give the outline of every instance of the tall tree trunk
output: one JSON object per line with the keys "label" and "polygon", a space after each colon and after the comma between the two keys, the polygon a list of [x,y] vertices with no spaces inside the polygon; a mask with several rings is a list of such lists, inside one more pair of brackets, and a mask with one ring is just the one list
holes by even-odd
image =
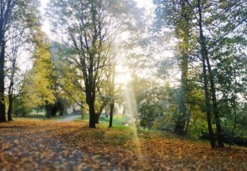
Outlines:
{"label": "tall tree trunk", "polygon": [[5,100],[4,89],[5,91],[4,82],[4,77],[5,75],[4,70],[4,66],[5,50],[5,41],[3,39],[2,34],[0,39],[1,43],[0,41],[1,48],[0,59],[0,122],[6,122],[6,117],[5,104]]}
{"label": "tall tree trunk", "polygon": [[216,94],[215,86],[214,81],[212,74],[210,62],[207,54],[207,49],[206,51],[206,58],[208,69],[210,81],[211,88],[211,92],[213,105],[213,110],[215,118],[216,124],[216,137],[218,142],[218,146],[223,148],[224,146],[223,139],[222,130],[220,122],[220,119],[218,107],[217,103]]}
{"label": "tall tree trunk", "polygon": [[95,124],[99,124],[99,122],[100,114],[96,112],[95,115]]}
{"label": "tall tree trunk", "polygon": [[96,121],[95,117],[96,115],[95,114],[95,110],[94,103],[87,104],[89,105],[89,128],[96,128],[96,124],[95,126],[96,122],[95,119]]}
{"label": "tall tree trunk", "polygon": [[48,102],[49,101],[45,101],[45,107],[46,117],[49,118],[50,118],[50,106]]}
{"label": "tall tree trunk", "polygon": [[210,84],[212,100],[213,104],[213,110],[215,118],[216,124],[216,136],[219,148],[220,147],[224,147],[222,131],[220,121],[219,113],[217,105],[216,93],[214,81],[212,73],[211,66],[208,55],[207,47],[206,46],[206,42],[205,38],[203,34],[202,23],[202,13],[201,2],[202,1],[198,0],[199,14],[199,19],[200,37],[200,43],[202,50],[203,60],[205,60],[207,67],[209,75]]}
{"label": "tall tree trunk", "polygon": [[[90,63],[90,67],[88,71],[88,74],[86,70],[83,71],[84,76],[86,79],[84,81],[85,85],[86,97],[86,103],[88,104],[89,110],[89,128],[96,128],[96,120],[95,103],[95,91],[96,91],[93,83],[94,79],[93,74],[93,68],[92,63]],[[91,60],[93,61],[92,58]]]}
{"label": "tall tree trunk", "polygon": [[[181,134],[186,134],[186,126],[189,121],[190,117],[189,118],[189,113],[187,107],[187,82],[186,84],[187,78],[187,68],[186,71],[183,69],[182,70],[182,74],[181,87],[179,103],[179,112],[180,116],[178,118],[175,128],[175,132]],[[184,62],[183,60],[182,62]]]}
{"label": "tall tree trunk", "polygon": [[104,100],[100,107],[99,112],[98,110],[95,114],[95,123],[98,124],[99,124],[99,120],[100,116],[107,105],[108,104],[108,100]]}
{"label": "tall tree trunk", "polygon": [[10,28],[10,24],[12,19],[11,16],[12,11],[17,3],[17,1],[15,0],[9,0],[5,1],[1,1],[0,14],[1,12],[0,19],[0,51],[1,49],[0,56],[0,122],[6,122],[5,100],[4,89],[5,89],[4,82],[5,73],[4,72],[5,54],[5,48],[6,44],[5,35],[6,31]]}
{"label": "tall tree trunk", "polygon": [[113,119],[114,105],[115,104],[113,99],[110,104],[110,116],[109,123],[109,127],[110,129],[113,125]]}
{"label": "tall tree trunk", "polygon": [[110,129],[113,125],[113,117],[115,102],[115,73],[116,75],[115,67],[116,65],[114,61],[113,64],[110,69],[111,71],[109,76],[110,78],[109,77],[110,81],[109,83],[110,85],[110,91],[109,91],[110,93],[109,94],[111,95],[110,106],[110,116],[109,123],[109,127]]}
{"label": "tall tree trunk", "polygon": [[12,117],[12,113],[13,99],[13,95],[11,94],[8,95],[9,100],[8,109],[7,115],[8,117],[8,121],[13,121]]}
{"label": "tall tree trunk", "polygon": [[212,126],[211,112],[210,101],[210,97],[208,87],[208,77],[207,73],[206,58],[206,49],[205,38],[203,34],[202,25],[202,13],[201,4],[201,0],[198,0],[198,4],[199,20],[199,24],[200,38],[201,54],[203,66],[203,73],[204,83],[205,101],[206,111],[208,127],[210,142],[212,148],[216,147],[215,146],[215,141],[214,134]]}
{"label": "tall tree trunk", "polygon": [[[93,92],[94,90],[92,87],[91,81],[87,82],[87,79],[86,82],[86,101],[88,105],[89,109],[89,128],[96,128],[96,119],[95,104],[95,93]],[[90,84],[87,84],[88,83]]]}
{"label": "tall tree trunk", "polygon": [[189,49],[189,41],[190,21],[190,14],[187,8],[190,8],[186,5],[185,1],[181,1],[181,20],[178,25],[177,28],[177,36],[182,40],[179,47],[180,51],[179,63],[181,71],[181,86],[179,102],[179,111],[180,117],[179,115],[177,123],[175,127],[175,132],[181,134],[186,134],[186,126],[189,121],[190,117],[189,112],[187,106],[188,86],[187,84],[188,78],[188,69]]}
{"label": "tall tree trunk", "polygon": [[[12,113],[13,99],[13,84],[14,86],[13,80],[14,76],[14,72],[15,71],[12,71],[11,76],[10,85],[8,89],[8,97],[9,101],[7,114],[8,118],[8,121],[13,121],[12,117]],[[15,62],[13,62],[13,64],[12,69],[14,70],[15,67]]]}
{"label": "tall tree trunk", "polygon": [[[178,120],[175,127],[175,132],[181,134],[186,134],[187,126],[189,122],[190,118],[189,109],[188,111],[187,102],[188,91],[187,80],[188,82],[187,76],[187,62],[186,65],[186,70],[184,67],[182,70],[181,87],[179,103],[179,111],[180,117],[179,115]],[[182,61],[183,63],[186,61]],[[186,60],[185,58],[184,60]]]}

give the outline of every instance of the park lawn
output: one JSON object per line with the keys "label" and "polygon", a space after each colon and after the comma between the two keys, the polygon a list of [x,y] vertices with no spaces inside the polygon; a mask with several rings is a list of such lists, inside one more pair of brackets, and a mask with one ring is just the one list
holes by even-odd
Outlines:
{"label": "park lawn", "polygon": [[109,129],[106,124],[100,124],[97,129],[92,129],[88,128],[88,123],[84,121],[76,121],[68,122],[33,120],[19,119],[13,122],[0,123],[0,166],[1,170],[95,170],[247,170],[247,148],[234,147],[221,149],[211,149],[208,143],[197,141],[174,135],[169,133],[153,131],[137,130],[133,127],[115,126],[117,127]]}

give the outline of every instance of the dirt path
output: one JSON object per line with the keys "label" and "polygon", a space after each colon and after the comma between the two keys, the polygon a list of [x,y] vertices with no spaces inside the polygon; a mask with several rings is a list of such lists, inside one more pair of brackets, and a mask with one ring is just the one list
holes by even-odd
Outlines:
{"label": "dirt path", "polygon": [[68,116],[58,121],[63,122],[69,122],[82,117],[80,116],[82,115],[75,115],[71,116]]}
{"label": "dirt path", "polygon": [[45,121],[41,122],[37,121],[33,121],[25,123],[19,125],[15,125],[12,123],[0,124],[0,170],[3,171],[30,171],[43,170],[47,171],[52,170],[66,171],[75,170],[94,170],[98,167],[105,168],[108,164],[106,160],[100,159],[96,160],[95,156],[89,152],[84,151],[73,144],[69,144],[65,141],[67,137],[63,137],[63,132],[68,128],[71,133],[78,131],[79,123],[74,123],[66,122],[76,117],[69,117],[61,123],[54,121]]}

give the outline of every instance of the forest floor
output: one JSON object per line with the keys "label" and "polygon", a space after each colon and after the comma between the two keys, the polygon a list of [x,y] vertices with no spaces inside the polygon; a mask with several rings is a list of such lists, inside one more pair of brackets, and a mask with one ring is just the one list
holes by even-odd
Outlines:
{"label": "forest floor", "polygon": [[232,170],[247,170],[247,148],[234,147],[221,149],[211,149],[208,143],[201,142],[179,137],[168,133],[144,131],[144,130],[136,132],[135,129],[127,127],[118,127],[109,129],[106,125],[99,125],[97,129],[89,129],[86,122],[80,121],[72,121],[66,122],[19,119],[13,122],[0,123],[0,170],[4,171],[41,170],[47,171],[60,170],[89,170],[164,170]]}

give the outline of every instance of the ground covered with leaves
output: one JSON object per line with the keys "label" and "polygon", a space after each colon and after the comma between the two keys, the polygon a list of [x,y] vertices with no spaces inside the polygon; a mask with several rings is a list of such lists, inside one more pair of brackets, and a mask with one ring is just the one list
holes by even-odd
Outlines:
{"label": "ground covered with leaves", "polygon": [[86,122],[78,121],[67,122],[28,120],[17,120],[17,121],[6,123],[0,123],[0,167],[2,171],[19,170],[46,170],[104,170],[247,170],[247,148],[236,147],[212,150],[207,143],[197,142],[188,139],[177,137],[167,133],[142,131],[136,131],[135,129],[126,127],[120,127],[109,129],[105,125],[101,125],[96,129],[89,129]]}

